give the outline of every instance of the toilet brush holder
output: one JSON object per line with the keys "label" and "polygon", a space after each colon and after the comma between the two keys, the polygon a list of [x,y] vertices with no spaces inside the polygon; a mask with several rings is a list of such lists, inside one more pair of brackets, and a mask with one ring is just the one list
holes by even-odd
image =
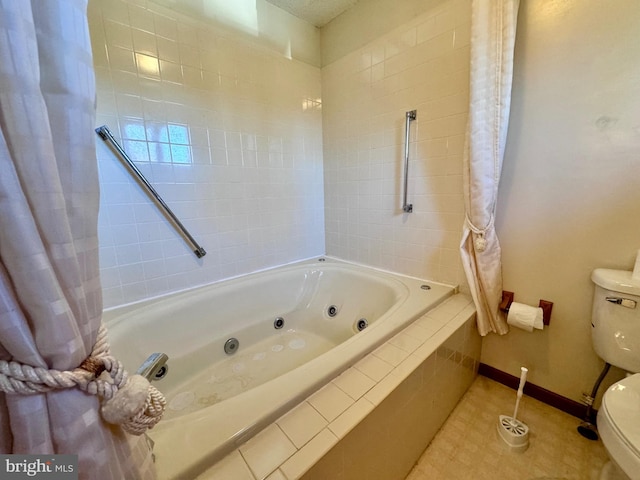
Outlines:
{"label": "toilet brush holder", "polygon": [[526,451],[529,445],[529,427],[521,421],[505,415],[500,415],[497,429],[500,436],[511,452],[519,453]]}
{"label": "toilet brush holder", "polygon": [[512,452],[523,452],[529,447],[529,430],[528,426],[516,418],[519,406],[520,400],[522,396],[528,370],[524,367],[521,367],[521,374],[513,416],[500,415],[497,429],[500,436],[505,443]]}

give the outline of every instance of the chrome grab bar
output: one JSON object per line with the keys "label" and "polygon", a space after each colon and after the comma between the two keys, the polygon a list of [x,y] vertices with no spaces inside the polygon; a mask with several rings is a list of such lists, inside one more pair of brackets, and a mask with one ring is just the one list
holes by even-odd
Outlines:
{"label": "chrome grab bar", "polygon": [[129,157],[122,147],[118,143],[115,139],[107,126],[104,125],[94,129],[103,141],[110,143],[119,154],[124,162],[131,172],[135,174],[137,178],[146,189],[149,194],[158,202],[165,212],[193,246],[195,255],[200,258],[206,255],[206,251],[196,241],[191,235],[169,207]]}
{"label": "chrome grab bar", "polygon": [[407,203],[408,189],[408,179],[409,157],[409,148],[410,122],[416,119],[417,114],[416,110],[406,111],[405,126],[405,147],[404,170],[404,181],[403,204],[402,208],[404,212],[409,213],[413,212],[413,205]]}

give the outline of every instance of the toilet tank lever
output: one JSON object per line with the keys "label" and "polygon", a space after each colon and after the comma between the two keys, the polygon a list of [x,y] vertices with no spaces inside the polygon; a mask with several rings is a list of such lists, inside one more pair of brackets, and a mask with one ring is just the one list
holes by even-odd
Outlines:
{"label": "toilet tank lever", "polygon": [[635,309],[637,305],[637,302],[633,300],[627,298],[615,297],[606,297],[606,300],[611,303],[617,304],[631,309]]}

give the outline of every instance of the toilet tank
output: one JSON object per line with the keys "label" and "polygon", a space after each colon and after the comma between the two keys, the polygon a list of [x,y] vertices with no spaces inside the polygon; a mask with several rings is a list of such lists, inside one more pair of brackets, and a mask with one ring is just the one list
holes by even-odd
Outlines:
{"label": "toilet tank", "polygon": [[592,314],[592,337],[594,349],[599,357],[611,364],[629,372],[636,373],[640,372],[640,280],[632,279],[632,272],[628,271],[605,269],[595,269],[592,274],[592,280],[595,284],[595,291]]}

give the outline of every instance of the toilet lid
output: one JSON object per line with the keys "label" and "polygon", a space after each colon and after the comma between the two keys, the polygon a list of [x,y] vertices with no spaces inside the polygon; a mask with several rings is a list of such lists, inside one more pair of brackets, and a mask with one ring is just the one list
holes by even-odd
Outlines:
{"label": "toilet lid", "polygon": [[629,446],[635,451],[636,455],[640,455],[640,374],[635,374],[624,379],[611,386],[605,393],[603,398],[602,405],[611,420],[612,424]]}

